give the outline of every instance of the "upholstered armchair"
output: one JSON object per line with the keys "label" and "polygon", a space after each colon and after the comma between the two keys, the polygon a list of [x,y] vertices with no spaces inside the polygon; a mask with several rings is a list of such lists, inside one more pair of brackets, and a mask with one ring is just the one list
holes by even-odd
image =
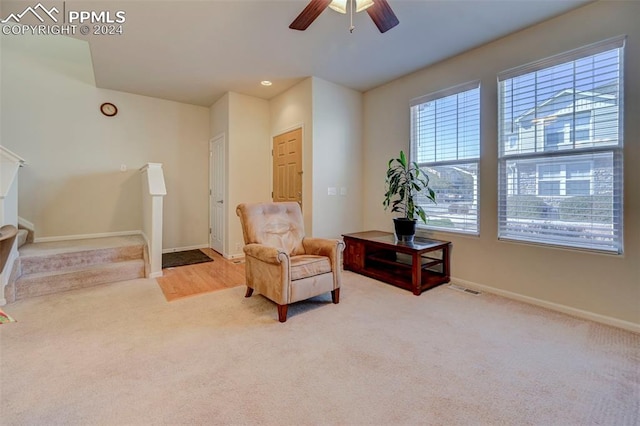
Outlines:
{"label": "upholstered armchair", "polygon": [[305,237],[303,219],[300,207],[296,202],[240,204],[236,210],[241,222],[245,244],[244,249],[247,290],[245,297],[250,297],[254,290],[277,304],[279,321],[286,322],[288,305],[327,292],[331,292],[333,304],[339,303],[341,279],[341,259],[344,243],[338,240]]}

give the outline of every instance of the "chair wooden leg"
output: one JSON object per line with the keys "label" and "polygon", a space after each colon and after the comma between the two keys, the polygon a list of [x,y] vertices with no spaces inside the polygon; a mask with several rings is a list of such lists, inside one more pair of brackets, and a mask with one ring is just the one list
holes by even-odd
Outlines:
{"label": "chair wooden leg", "polygon": [[284,323],[282,322],[286,322],[287,317],[288,305],[282,305],[278,304],[277,306],[278,308],[278,312],[279,322]]}
{"label": "chair wooden leg", "polygon": [[253,288],[249,287],[248,286],[246,292],[245,297],[247,298],[251,296],[254,290]]}
{"label": "chair wooden leg", "polygon": [[338,304],[339,303],[340,289],[341,288],[337,288],[337,289],[331,291],[332,299],[332,300],[334,304]]}

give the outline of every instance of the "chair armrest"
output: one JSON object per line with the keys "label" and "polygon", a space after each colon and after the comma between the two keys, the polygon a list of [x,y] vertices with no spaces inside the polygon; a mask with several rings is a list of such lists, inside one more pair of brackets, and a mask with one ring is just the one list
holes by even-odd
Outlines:
{"label": "chair armrest", "polygon": [[345,247],[345,245],[343,241],[335,239],[313,238],[303,238],[303,244],[306,254],[324,256],[329,257],[333,267],[340,264],[340,256]]}
{"label": "chair armrest", "polygon": [[328,257],[330,261],[332,270],[334,290],[341,287],[342,253],[345,248],[345,245],[343,241],[335,239],[311,238],[304,238],[302,243],[306,254],[324,256]]}
{"label": "chair armrest", "polygon": [[282,305],[290,303],[290,258],[288,254],[274,247],[255,243],[245,245],[243,249],[246,261],[245,268],[247,286],[258,291],[260,293],[278,304]]}
{"label": "chair armrest", "polygon": [[264,245],[255,243],[251,243],[253,244],[248,244],[243,247],[243,250],[246,256],[249,256],[257,259],[263,262],[271,264],[280,264],[285,261],[290,257],[284,252],[274,247]]}

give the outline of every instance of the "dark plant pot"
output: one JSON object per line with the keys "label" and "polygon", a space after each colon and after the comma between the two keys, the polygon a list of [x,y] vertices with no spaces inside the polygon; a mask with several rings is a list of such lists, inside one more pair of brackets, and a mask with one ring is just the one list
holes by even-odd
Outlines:
{"label": "dark plant pot", "polygon": [[417,221],[414,219],[398,218],[394,218],[395,234],[398,241],[411,242],[413,241],[415,235],[416,223]]}

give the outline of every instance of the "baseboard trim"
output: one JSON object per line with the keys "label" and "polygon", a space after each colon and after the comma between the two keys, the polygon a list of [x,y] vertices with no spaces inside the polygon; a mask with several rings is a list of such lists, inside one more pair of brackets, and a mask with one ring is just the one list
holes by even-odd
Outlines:
{"label": "baseboard trim", "polygon": [[159,272],[151,273],[148,278],[158,278],[163,276],[163,272],[161,271]]}
{"label": "baseboard trim", "polygon": [[589,320],[640,334],[640,324],[638,324],[599,314],[547,301],[492,287],[458,278],[451,277],[451,283],[458,284],[476,290],[482,291],[500,296],[549,309],[583,319]]}
{"label": "baseboard trim", "polygon": [[142,231],[139,230],[135,231],[130,231],[110,232],[106,233],[86,234],[81,234],[61,236],[49,237],[35,238],[34,241],[35,243],[46,242],[51,242],[73,240],[88,239],[93,238],[116,237],[122,236],[143,235]]}
{"label": "baseboard trim", "polygon": [[145,231],[140,231],[140,234],[144,240],[147,247],[150,247],[150,242],[147,236],[144,232]]}
{"label": "baseboard trim", "polygon": [[181,251],[193,250],[197,249],[208,248],[208,244],[204,244],[202,245],[198,245],[181,247],[164,249],[162,251],[163,254],[167,253],[171,253]]}
{"label": "baseboard trim", "polygon": [[35,232],[35,225],[27,220],[20,217],[18,217],[18,225],[23,228],[33,232]]}

